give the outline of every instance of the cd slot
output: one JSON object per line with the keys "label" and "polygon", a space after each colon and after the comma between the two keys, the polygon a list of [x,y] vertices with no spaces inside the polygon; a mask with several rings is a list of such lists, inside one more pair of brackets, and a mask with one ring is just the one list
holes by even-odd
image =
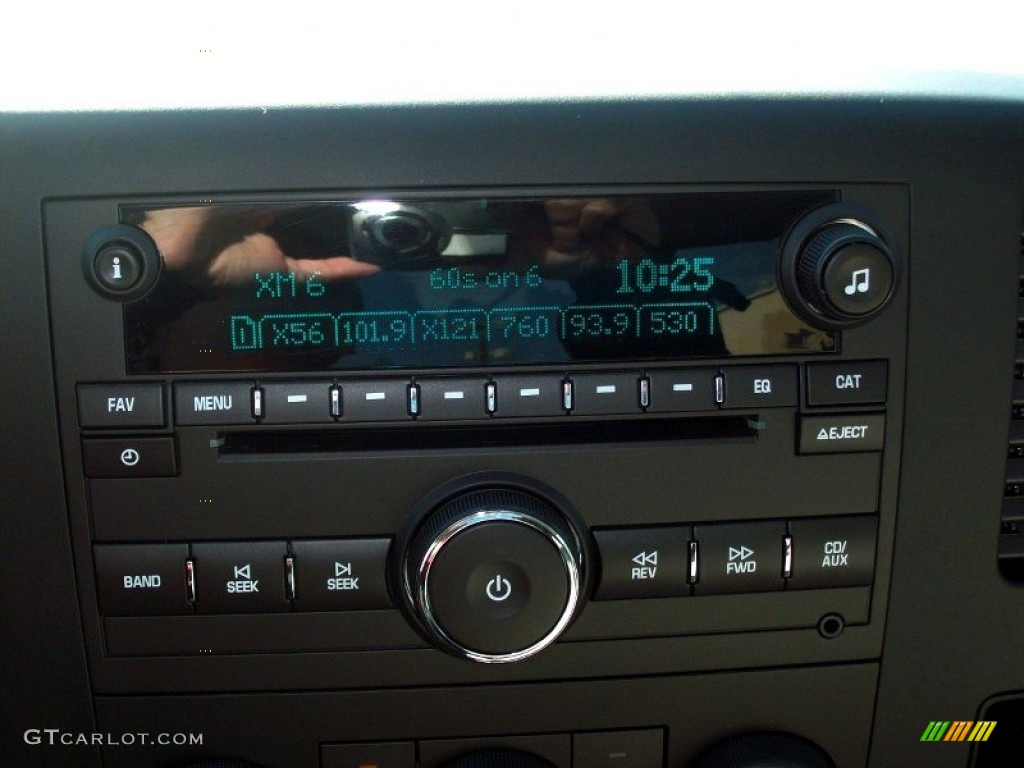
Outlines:
{"label": "cd slot", "polygon": [[224,457],[237,455],[429,450],[448,449],[542,447],[560,445],[644,443],[690,441],[755,440],[762,424],[756,416],[714,416],[670,419],[598,421],[563,424],[531,424],[472,426],[417,426],[411,429],[361,428],[338,430],[290,430],[221,432],[219,436],[219,454]]}

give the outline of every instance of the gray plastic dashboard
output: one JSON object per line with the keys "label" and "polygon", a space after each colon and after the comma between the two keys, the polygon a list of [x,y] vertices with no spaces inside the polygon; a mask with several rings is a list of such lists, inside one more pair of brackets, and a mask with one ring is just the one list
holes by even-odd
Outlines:
{"label": "gray plastic dashboard", "polygon": [[[816,743],[835,765],[966,765],[980,756],[978,743],[922,741],[931,721],[991,721],[986,702],[1023,690],[1024,591],[998,568],[1015,384],[1024,207],[1024,105],[1013,99],[796,97],[57,114],[0,115],[0,260],[3,278],[2,491],[3,674],[1,763],[14,766],[176,766],[229,757],[269,768],[446,765],[459,753],[505,746],[533,753],[562,768],[606,765],[620,744],[639,768],[699,766],[714,746],[744,733],[780,730]],[[588,196],[668,192],[710,196],[814,191],[872,210],[887,223],[903,272],[890,304],[877,319],[842,333],[838,362],[887,361],[886,440],[881,450],[815,458],[793,450],[797,425],[831,411],[800,398],[775,409],[740,411],[759,420],[761,434],[717,434],[702,440],[649,434],[628,421],[600,417],[553,449],[543,436],[451,446],[444,425],[407,444],[391,429],[386,447],[348,448],[336,439],[298,450],[304,430],[161,425],[146,436],[175,439],[182,477],[166,482],[86,477],[81,446],[99,437],[81,420],[79,384],[126,380],[120,308],[84,285],[80,251],[95,228],[116,224],[118,205],[145,202],[182,206],[359,197],[550,196],[567,192]],[[249,540],[292,540],[341,537],[403,537],[402,527],[422,498],[452,479],[491,470],[530,477],[570,500],[590,532],[638,527],[711,526],[739,521],[794,526],[803,518],[869,515],[879,523],[870,584],[759,595],[699,596],[699,582],[683,603],[591,600],[560,642],[527,661],[489,667],[442,653],[412,618],[389,570],[392,609],[379,615],[106,616],[96,600],[96,547]],[[203,733],[202,744],[112,744],[129,733]],[[189,380],[258,376],[156,375],[168,401]],[[766,359],[807,376],[818,360],[799,355]],[[223,512],[186,505],[205,491],[233,501]],[[1019,719],[999,718],[991,739],[1010,739],[1024,727]],[[730,374],[731,359],[691,362]],[[219,439],[241,444],[241,456],[212,446]],[[707,416],[712,430],[726,429],[724,411]],[[818,618],[843,615],[838,634]]]}

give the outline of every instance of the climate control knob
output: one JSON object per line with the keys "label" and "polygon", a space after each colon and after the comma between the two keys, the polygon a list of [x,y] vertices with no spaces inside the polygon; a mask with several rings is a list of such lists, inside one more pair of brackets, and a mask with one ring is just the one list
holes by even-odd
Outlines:
{"label": "climate control knob", "polygon": [[580,536],[564,514],[549,501],[524,489],[509,487],[486,487],[466,491],[448,498],[422,520],[409,542],[402,568],[404,598],[426,635],[444,650],[467,659],[487,663],[518,662],[539,652],[555,641],[573,619],[579,605],[583,579],[583,547]]}

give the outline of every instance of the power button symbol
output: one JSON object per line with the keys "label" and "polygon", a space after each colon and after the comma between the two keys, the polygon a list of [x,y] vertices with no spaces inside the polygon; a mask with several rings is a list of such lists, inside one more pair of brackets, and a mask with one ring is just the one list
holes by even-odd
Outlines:
{"label": "power button symbol", "polygon": [[499,573],[487,583],[486,590],[486,595],[491,601],[498,602],[503,602],[511,596],[512,592],[512,586],[510,582]]}

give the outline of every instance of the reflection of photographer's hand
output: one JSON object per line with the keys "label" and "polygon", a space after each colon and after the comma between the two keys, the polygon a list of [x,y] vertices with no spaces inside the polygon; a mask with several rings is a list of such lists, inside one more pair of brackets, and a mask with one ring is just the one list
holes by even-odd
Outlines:
{"label": "reflection of photographer's hand", "polygon": [[252,209],[221,211],[202,207],[151,210],[141,226],[150,234],[160,251],[169,270],[176,272],[200,287],[224,287],[253,280],[253,274],[277,271],[292,272],[300,282],[315,274],[318,280],[326,282],[369,276],[379,271],[379,267],[342,256],[312,259],[296,258],[286,255],[276,240],[264,231],[273,222],[273,214],[266,210]]}
{"label": "reflection of photographer's hand", "polygon": [[554,276],[571,276],[613,267],[616,260],[638,258],[643,255],[642,249],[621,232],[627,230],[642,240],[655,244],[660,240],[660,234],[657,220],[646,200],[635,198],[623,199],[599,198],[595,199],[553,199],[545,202],[545,211],[550,227],[550,242],[544,258],[546,272]]}

